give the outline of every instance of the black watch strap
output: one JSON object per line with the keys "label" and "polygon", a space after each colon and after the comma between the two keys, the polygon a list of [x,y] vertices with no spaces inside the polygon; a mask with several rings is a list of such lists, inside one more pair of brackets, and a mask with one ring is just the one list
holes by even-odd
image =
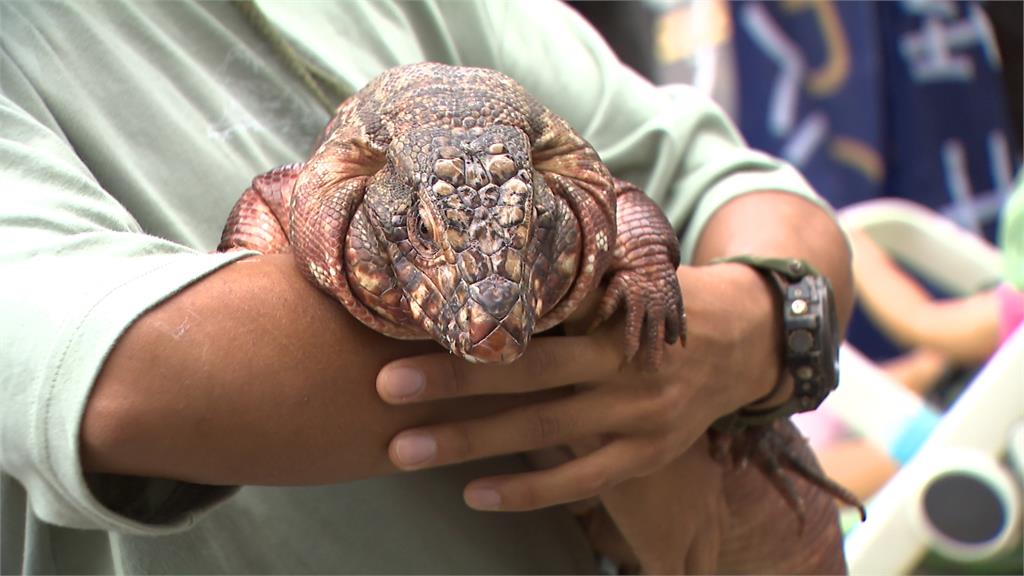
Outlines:
{"label": "black watch strap", "polygon": [[809,263],[796,259],[765,258],[745,255],[716,260],[712,263],[732,262],[748,265],[764,275],[777,290],[782,304],[783,348],[781,362],[784,371],[779,380],[781,385],[787,375],[793,378],[793,394],[785,403],[762,410],[746,407],[719,419],[713,426],[719,430],[729,430],[767,423],[775,419],[817,408],[838,383],[838,327],[831,288],[827,278],[819,274]]}

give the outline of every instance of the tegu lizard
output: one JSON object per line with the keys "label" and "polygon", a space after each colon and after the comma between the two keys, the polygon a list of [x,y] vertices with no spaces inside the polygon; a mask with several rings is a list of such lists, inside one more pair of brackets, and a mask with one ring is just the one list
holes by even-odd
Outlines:
{"label": "tegu lizard", "polygon": [[[677,237],[660,208],[636,186],[613,177],[591,145],[508,76],[492,70],[423,63],[388,69],[339,106],[308,160],[258,175],[229,214],[219,250],[251,249],[263,253],[291,252],[306,277],[365,325],[388,336],[404,339],[431,339],[470,362],[512,362],[523,354],[532,335],[563,323],[591,293],[603,289],[594,324],[600,324],[625,307],[625,357],[630,360],[642,347],[644,367],[657,369],[665,346],[685,339],[686,326],[682,296],[676,274],[680,259]],[[856,500],[812,467],[803,466],[786,451],[793,438],[766,426],[748,430],[728,444],[738,459],[751,453],[798,513],[801,505],[781,468],[788,468],[848,502]]]}
{"label": "tegu lizard", "polygon": [[589,294],[608,281],[595,323],[609,318],[623,303],[626,309],[626,356],[631,359],[643,344],[645,365],[657,367],[664,343],[674,343],[686,334],[683,302],[675,271],[680,259],[676,235],[659,207],[634,185],[612,178],[596,151],[562,119],[547,109],[509,77],[491,70],[424,63],[389,69],[340,105],[311,158],[258,176],[231,212],[219,249],[251,249],[265,253],[290,251],[309,280],[343,304],[363,324],[388,336],[405,339],[433,339],[458,356],[473,362],[510,362],[522,355],[532,335],[562,323]]}

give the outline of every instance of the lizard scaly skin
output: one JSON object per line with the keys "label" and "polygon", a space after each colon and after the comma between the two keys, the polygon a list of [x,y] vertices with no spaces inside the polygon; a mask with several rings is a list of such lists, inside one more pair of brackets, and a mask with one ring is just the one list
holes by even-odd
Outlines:
{"label": "lizard scaly skin", "polygon": [[643,342],[645,366],[657,367],[663,344],[676,342],[685,332],[683,304],[675,272],[680,260],[676,236],[659,208],[635,186],[612,178],[596,152],[563,120],[544,107],[507,76],[490,70],[423,63],[388,70],[340,106],[310,160],[258,176],[231,213],[219,249],[252,249],[265,253],[291,251],[309,279],[344,305],[360,321],[385,335],[406,339],[432,338],[467,361],[510,362],[521,356],[532,334],[560,324],[605,279],[611,283],[600,308],[603,320],[625,303],[627,323],[626,353],[631,359]]}
{"label": "lizard scaly skin", "polygon": [[[387,70],[338,107],[309,160],[276,169],[256,177],[230,213],[218,250],[250,249],[263,253],[291,252],[306,276],[368,327],[398,339],[433,339],[455,354],[472,362],[510,362],[522,355],[532,335],[560,324],[593,292],[604,287],[595,325],[625,307],[625,354],[629,360],[641,349],[644,367],[657,369],[665,346],[685,338],[685,315],[676,271],[680,258],[676,235],[661,210],[636,186],[612,177],[594,149],[568,125],[507,76],[491,70],[422,63]],[[742,433],[731,449],[738,460],[751,455],[802,518],[802,504],[781,468],[791,470],[847,502],[856,500],[812,467],[798,466],[789,444],[800,440],[767,426]]]}

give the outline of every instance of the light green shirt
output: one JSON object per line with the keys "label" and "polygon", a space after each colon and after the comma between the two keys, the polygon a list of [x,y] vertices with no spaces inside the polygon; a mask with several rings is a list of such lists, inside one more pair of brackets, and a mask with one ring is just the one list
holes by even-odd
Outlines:
{"label": "light green shirt", "polygon": [[[572,518],[560,509],[527,514],[484,514],[465,508],[460,491],[467,481],[497,471],[523,470],[524,463],[513,457],[431,471],[315,488],[245,488],[235,491],[156,480],[88,485],[79,457],[79,427],[90,389],[110,348],[136,317],[184,287],[240,256],[211,254],[231,206],[255,174],[304,158],[328,117],[271,46],[230,3],[0,2],[0,466],[1,572],[152,572],[189,573],[322,572],[543,573],[593,571],[591,552]],[[774,189],[814,197],[795,170],[747,148],[721,111],[690,87],[655,88],[617,63],[598,36],[565,5],[545,2],[353,2],[260,4],[267,17],[298,51],[354,90],[388,67],[423,60],[496,68],[515,78],[592,142],[616,174],[641,184],[666,210],[683,239],[683,257],[689,257],[708,217],[727,200],[753,190]],[[131,502],[131,509],[108,507],[111,498]]]}

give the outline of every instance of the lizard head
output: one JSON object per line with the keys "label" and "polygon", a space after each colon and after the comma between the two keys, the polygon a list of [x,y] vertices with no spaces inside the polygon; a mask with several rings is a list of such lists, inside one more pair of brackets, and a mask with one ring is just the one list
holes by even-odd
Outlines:
{"label": "lizard head", "polygon": [[496,125],[485,128],[433,128],[416,130],[394,139],[389,147],[385,165],[367,184],[366,201],[381,245],[386,247],[395,275],[413,317],[427,333],[453,353],[474,362],[509,362],[521,356],[533,331],[539,305],[531,287],[531,267],[527,256],[535,229],[534,189],[539,177],[530,161],[530,141],[524,132],[511,126]]}

